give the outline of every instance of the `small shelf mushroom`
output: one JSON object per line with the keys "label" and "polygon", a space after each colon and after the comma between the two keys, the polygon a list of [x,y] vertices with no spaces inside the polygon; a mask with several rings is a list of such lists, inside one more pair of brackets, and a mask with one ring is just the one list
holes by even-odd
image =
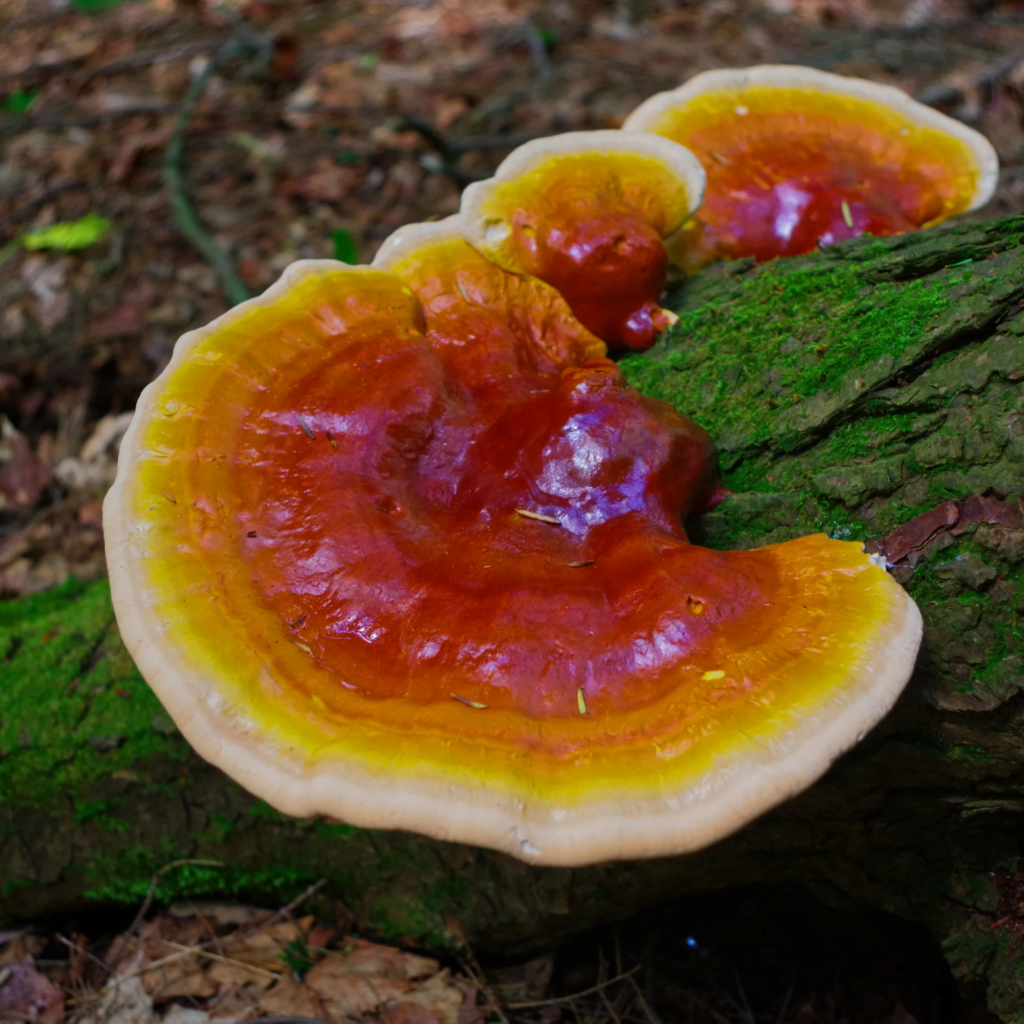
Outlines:
{"label": "small shelf mushroom", "polygon": [[813,536],[753,551],[717,552],[689,544],[683,520],[715,501],[715,460],[707,433],[666,404],[640,396],[545,288],[492,267],[440,228],[390,245],[395,272],[323,261],[294,264],[270,291],[179,340],[171,364],[141,397],[104,510],[112,592],[122,636],[143,673],[196,750],[282,812],[329,814],[363,827],[407,829],[499,849],[531,862],[568,865],[692,850],[714,841],[811,783],[887,711],[910,675],[920,636],[919,612],[906,593],[855,544]]}
{"label": "small shelf mushroom", "polygon": [[431,346],[449,373],[472,391],[477,402],[508,403],[512,395],[534,393],[565,368],[606,356],[608,347],[577,320],[559,291],[537,278],[508,272],[476,251],[463,237],[461,217],[456,215],[440,221],[405,225],[383,242],[373,266],[393,272],[411,287],[423,307]]}
{"label": "small shelf mushroom", "polygon": [[963,124],[917,102],[896,88],[796,66],[762,66],[701,73],[677,89],[651,97],[632,113],[623,126],[626,131],[650,132],[685,145],[698,156],[708,176],[702,209],[669,244],[673,261],[691,271],[714,259],[752,256],[760,260],[801,253],[861,234],[890,235],[927,226],[985,205],[995,189],[999,160],[987,139]]}
{"label": "small shelf mushroom", "polygon": [[463,194],[461,213],[467,239],[489,259],[512,272],[535,276],[557,288],[578,318],[589,330],[612,346],[646,350],[660,331],[675,321],[675,316],[657,305],[669,262],[662,240],[676,231],[700,203],[705,177],[697,158],[683,147],[657,136],[611,131],[564,133],[522,145],[503,161],[492,179],[470,185]]}

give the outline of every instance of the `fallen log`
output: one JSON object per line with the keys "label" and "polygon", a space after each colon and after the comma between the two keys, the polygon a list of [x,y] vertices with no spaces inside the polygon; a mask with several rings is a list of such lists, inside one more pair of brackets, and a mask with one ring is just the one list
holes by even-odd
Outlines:
{"label": "fallen log", "polygon": [[192,754],[142,680],[120,642],[105,582],[65,586],[0,609],[0,923],[94,908],[140,904],[156,871],[174,862],[205,859],[165,869],[156,886],[158,900],[227,896],[283,902],[316,880],[358,928],[427,945],[449,944],[462,934],[482,953],[516,954],[670,896],[750,883],[801,882],[829,900],[853,901],[926,923],[942,941],[953,970],[965,983],[988,987],[989,1005],[1007,1021],[1024,1021],[1024,872],[1018,871],[1024,809],[1024,633],[1024,528],[1021,499],[1024,471],[1024,217],[887,239],[859,239],[811,256],[755,267],[744,261],[712,268],[686,284],[674,304],[681,321],[653,351],[622,362],[632,383],[698,419],[716,438],[730,498],[690,529],[694,541],[721,548],[754,546],[818,531],[868,541],[917,600],[925,619],[925,641],[915,678],[889,719],[812,789],[707,851],[685,857],[566,870],[531,868],[502,855],[398,833],[365,832],[334,821],[285,819]]}

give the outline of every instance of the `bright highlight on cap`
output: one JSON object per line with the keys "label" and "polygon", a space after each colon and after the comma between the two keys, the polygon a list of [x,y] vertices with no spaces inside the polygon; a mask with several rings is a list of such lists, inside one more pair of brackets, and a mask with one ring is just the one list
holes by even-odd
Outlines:
{"label": "bright highlight on cap", "polygon": [[505,158],[492,179],[469,186],[463,194],[461,212],[466,238],[488,258],[511,272],[535,276],[558,288],[579,321],[614,348],[648,349],[659,332],[677,319],[656,304],[664,284],[668,260],[662,240],[676,231],[700,203],[706,177],[696,157],[682,146],[656,136],[610,131],[568,133],[527,143]]}
{"label": "bright highlight on cap", "polygon": [[995,192],[999,161],[989,140],[967,126],[911,99],[900,89],[797,66],[762,66],[701,73],[675,90],[650,97],[624,122],[625,131],[649,132],[685,145],[697,155],[707,173],[707,187],[700,213],[668,244],[673,261],[691,271],[714,259],[753,256],[760,260],[802,253],[860,234],[889,235],[926,227],[984,205]]}
{"label": "bright highlight on cap", "polygon": [[637,394],[552,288],[492,265],[457,237],[451,225],[419,226],[391,242],[382,258],[394,271],[321,261],[295,264],[271,290],[179,341],[168,369],[145,391],[121,452],[118,477],[104,507],[113,600],[122,634],[142,672],[197,751],[277,809],[296,815],[327,814],[362,827],[403,829],[498,849],[535,863],[569,865],[686,852],[721,838],[811,783],[887,711],[910,675],[920,636],[920,616],[905,592],[855,544],[813,536],[753,551],[715,552],[689,544],[682,523],[715,502],[715,456],[706,432],[668,406]]}

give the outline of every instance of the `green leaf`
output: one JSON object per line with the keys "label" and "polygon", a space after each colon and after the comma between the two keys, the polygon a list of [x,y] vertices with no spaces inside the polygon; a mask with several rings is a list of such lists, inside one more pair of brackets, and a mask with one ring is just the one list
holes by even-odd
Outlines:
{"label": "green leaf", "polygon": [[331,233],[335,259],[351,265],[360,263],[357,243],[351,233],[344,229],[333,229]]}
{"label": "green leaf", "polygon": [[24,90],[16,89],[7,95],[0,108],[6,113],[20,114],[26,112],[31,106],[39,95],[39,90]]}
{"label": "green leaf", "polygon": [[107,232],[111,226],[110,221],[96,213],[91,213],[78,220],[69,222],[59,222],[36,231],[24,234],[20,240],[24,247],[33,250],[53,249],[68,251],[87,247],[99,241]]}
{"label": "green leaf", "polygon": [[116,6],[122,0],[72,0],[71,6],[73,9],[88,13],[92,13]]}
{"label": "green leaf", "polygon": [[374,71],[379,61],[380,57],[379,53],[375,51],[370,51],[362,55],[359,59],[356,66],[356,72],[360,74],[369,74]]}

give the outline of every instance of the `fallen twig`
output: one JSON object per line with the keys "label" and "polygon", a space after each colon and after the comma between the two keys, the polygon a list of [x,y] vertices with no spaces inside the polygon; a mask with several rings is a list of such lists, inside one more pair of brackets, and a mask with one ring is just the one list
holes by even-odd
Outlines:
{"label": "fallen twig", "polygon": [[113,109],[85,114],[63,113],[41,113],[37,115],[8,115],[0,116],[0,139],[34,130],[59,130],[81,127],[89,127],[113,120],[141,115],[161,115],[174,113],[174,106],[159,101],[148,103],[131,104]]}
{"label": "fallen twig", "polygon": [[536,1008],[567,1003],[586,996],[600,993],[605,989],[622,981],[631,980],[636,973],[640,970],[642,965],[637,965],[629,970],[597,984],[587,989],[579,991],[567,996],[553,997],[546,999],[508,1004],[508,1009],[513,1010]]}
{"label": "fallen twig", "polygon": [[528,14],[523,20],[523,32],[539,79],[542,84],[551,78],[553,69],[544,40],[540,32],[533,23]]}
{"label": "fallen twig", "polygon": [[468,152],[494,149],[512,149],[537,137],[533,135],[472,137],[460,140],[449,139],[428,121],[412,116],[399,118],[395,125],[398,131],[415,131],[438,153],[437,157],[426,155],[419,159],[420,167],[432,173],[440,173],[452,178],[458,184],[463,185],[482,179],[487,176],[464,168],[459,165],[460,157]]}
{"label": "fallen twig", "polygon": [[89,952],[81,946],[73,942],[57,932],[56,936],[57,940],[71,950],[87,958],[107,972],[108,977],[113,975],[113,970],[107,963]]}
{"label": "fallen twig", "polygon": [[166,149],[163,172],[164,180],[169,192],[172,209],[179,227],[184,235],[217,272],[226,298],[232,306],[248,300],[250,295],[227,255],[201,225],[187,196],[182,166],[185,140],[190,120],[198,103],[204,94],[211,77],[227,58],[236,54],[240,46],[246,45],[233,39],[223,45],[191,83],[177,115],[174,128]]}
{"label": "fallen twig", "polygon": [[659,1016],[650,1005],[636,981],[634,976],[639,967],[629,973],[628,981],[634,990],[645,1016],[650,1024],[663,1024]]}
{"label": "fallen twig", "polygon": [[240,938],[245,938],[252,934],[258,933],[272,926],[284,918],[290,916],[291,912],[304,902],[315,894],[326,885],[327,879],[322,878],[309,886],[289,903],[274,913],[265,923],[254,929],[252,933],[244,934]]}
{"label": "fallen twig", "polygon": [[207,950],[170,941],[164,940],[165,944],[186,954],[191,954],[220,963],[239,967],[274,981],[280,980],[284,973],[276,973],[236,959],[211,952]]}
{"label": "fallen twig", "polygon": [[120,74],[127,71],[162,63],[172,63],[187,60],[213,52],[222,44],[217,39],[202,42],[178,45],[163,49],[138,52],[83,73],[74,84],[76,91],[80,91],[83,86],[93,78]]}
{"label": "fallen twig", "polygon": [[159,869],[153,875],[145,898],[131,925],[123,935],[126,941],[132,937],[144,920],[153,902],[160,880],[166,872],[179,867],[186,866],[225,867],[224,862],[206,859],[182,859],[170,862]]}
{"label": "fallen twig", "polygon": [[497,996],[487,981],[486,976],[467,941],[463,938],[462,942],[464,955],[459,958],[463,968],[483,994],[491,1012],[497,1016],[502,1024],[511,1024]]}
{"label": "fallen twig", "polygon": [[62,182],[45,190],[42,194],[18,207],[0,220],[0,230],[5,230],[14,226],[37,211],[40,207],[64,194],[89,187],[89,183],[85,181]]}

